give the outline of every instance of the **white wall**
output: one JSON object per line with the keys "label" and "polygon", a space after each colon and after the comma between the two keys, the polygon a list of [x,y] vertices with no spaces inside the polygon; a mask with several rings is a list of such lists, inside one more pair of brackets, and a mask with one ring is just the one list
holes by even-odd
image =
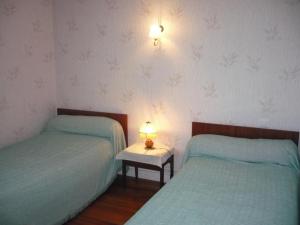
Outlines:
{"label": "white wall", "polygon": [[54,57],[53,26],[53,21],[52,2],[48,0],[0,0],[0,147],[19,141],[38,133],[50,116],[54,115],[56,106],[56,93]]}
{"label": "white wall", "polygon": [[[300,129],[300,28],[300,3],[295,0],[218,0],[146,1],[128,0],[124,1],[110,0],[101,1],[79,0],[56,0],[55,5],[55,39],[57,66],[57,75],[59,106],[76,108],[129,113],[129,122],[130,144],[137,140],[139,126],[145,121],[149,119],[155,122],[160,131],[160,138],[165,142],[175,145],[177,168],[179,168],[184,147],[191,134],[191,121],[201,121],[295,130]],[[161,1],[162,21],[165,28],[161,49],[155,48],[148,36],[149,28],[159,14]]]}

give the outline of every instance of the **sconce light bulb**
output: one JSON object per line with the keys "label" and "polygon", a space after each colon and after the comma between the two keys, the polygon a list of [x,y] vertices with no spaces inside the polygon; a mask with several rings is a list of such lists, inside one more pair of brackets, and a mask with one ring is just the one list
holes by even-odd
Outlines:
{"label": "sconce light bulb", "polygon": [[151,39],[152,38],[154,39],[157,38],[158,40],[159,36],[160,38],[162,31],[163,33],[164,27],[161,25],[154,24],[156,25],[152,25],[150,29],[149,35]]}

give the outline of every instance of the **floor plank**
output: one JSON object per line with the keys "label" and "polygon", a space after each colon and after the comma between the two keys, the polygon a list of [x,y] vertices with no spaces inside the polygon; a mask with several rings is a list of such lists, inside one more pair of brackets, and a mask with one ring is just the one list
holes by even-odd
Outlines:
{"label": "floor plank", "polygon": [[158,182],[141,179],[127,178],[127,186],[124,188],[121,181],[121,177],[118,177],[108,190],[87,208],[83,211],[77,216],[73,219],[64,225],[122,225],[158,191],[160,187]]}

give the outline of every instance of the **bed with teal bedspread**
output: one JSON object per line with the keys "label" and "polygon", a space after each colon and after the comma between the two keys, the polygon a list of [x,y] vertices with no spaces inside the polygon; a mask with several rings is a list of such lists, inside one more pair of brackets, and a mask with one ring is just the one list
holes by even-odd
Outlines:
{"label": "bed with teal bedspread", "polygon": [[[120,126],[112,120],[104,122],[106,128],[114,127],[110,133],[105,128],[102,133],[96,126],[104,123],[97,118],[93,118],[91,122],[85,121],[78,123],[71,117],[63,117],[66,119],[60,122],[62,116],[59,117],[50,122],[44,132],[37,136],[28,140],[5,148],[0,150],[0,225],[54,225],[63,223],[79,212],[98,196],[99,194],[103,193],[112,182],[116,175],[119,168],[119,164],[115,159],[115,153],[125,147],[125,141],[123,132]],[[119,145],[119,149],[114,148]]]}
{"label": "bed with teal bedspread", "polygon": [[[126,225],[241,225],[298,225],[298,214],[299,164],[296,145],[288,141],[284,141],[283,146],[274,151],[279,151],[276,158],[276,152],[273,160],[268,162],[273,141],[250,143],[246,139],[231,149],[232,140],[221,137],[221,143],[215,137],[207,141],[210,137],[205,136],[201,141],[198,137],[193,138],[188,145],[186,162],[180,172],[166,185],[129,220]],[[256,158],[250,153],[242,152],[243,144],[248,150],[255,146],[265,148],[266,155],[261,154]],[[225,156],[230,148],[230,156],[234,155],[234,159]],[[237,153],[238,149],[243,153]],[[268,159],[264,163],[263,158]]]}

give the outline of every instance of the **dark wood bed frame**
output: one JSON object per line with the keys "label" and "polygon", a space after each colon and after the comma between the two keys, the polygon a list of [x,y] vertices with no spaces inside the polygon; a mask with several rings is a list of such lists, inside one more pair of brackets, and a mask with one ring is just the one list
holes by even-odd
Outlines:
{"label": "dark wood bed frame", "polygon": [[194,136],[200,134],[213,134],[229,136],[234,137],[238,137],[254,139],[256,138],[275,139],[288,139],[292,140],[298,147],[299,137],[299,132],[293,131],[278,130],[270,129],[259,128],[228,125],[217,124],[209,123],[196,122],[192,122],[192,136]]}
{"label": "dark wood bed frame", "polygon": [[98,116],[107,117],[115,120],[119,122],[123,129],[125,137],[126,143],[127,146],[128,144],[128,115],[126,114],[113,113],[103,112],[90,111],[82,110],[68,109],[62,108],[58,108],[57,111],[57,115],[75,115],[94,116]]}

